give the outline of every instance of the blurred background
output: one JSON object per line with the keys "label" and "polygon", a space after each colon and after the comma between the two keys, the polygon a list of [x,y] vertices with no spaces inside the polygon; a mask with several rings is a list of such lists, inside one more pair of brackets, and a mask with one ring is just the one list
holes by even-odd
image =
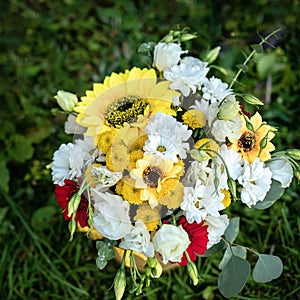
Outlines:
{"label": "blurred background", "polygon": [[[250,63],[248,72],[239,77],[241,84],[235,85],[235,90],[252,93],[265,102],[263,116],[266,121],[280,130],[275,142],[278,150],[289,148],[300,148],[300,42],[300,9],[298,0],[262,0],[202,1],[184,0],[172,1],[150,0],[146,1],[120,0],[111,1],[67,0],[11,0],[0,2],[0,207],[0,299],[114,299],[112,285],[117,263],[112,263],[103,271],[98,270],[95,262],[97,255],[95,244],[83,234],[77,234],[73,243],[68,242],[68,230],[55,199],[50,171],[45,167],[51,162],[54,151],[64,142],[72,141],[73,136],[65,136],[63,128],[65,117],[51,115],[51,109],[57,107],[54,96],[59,89],[76,93],[79,97],[92,87],[92,82],[100,82],[113,71],[121,72],[134,66],[147,67],[143,57],[136,52],[142,42],[157,42],[170,31],[189,27],[191,32],[197,32],[199,37],[182,46],[191,49],[190,54],[198,58],[206,51],[217,46],[222,46],[221,54],[215,64],[227,70],[226,76],[214,69],[216,75],[229,83],[237,70],[236,65],[243,62],[246,54],[250,52],[248,45],[260,42],[259,35],[264,36],[279,28],[278,38],[270,41],[276,48],[266,47],[263,54],[255,56],[255,63]],[[300,190],[294,181],[282,198],[268,210],[233,209],[232,216],[241,216],[241,230],[237,242],[263,253],[280,256],[284,264],[284,271],[281,277],[267,284],[257,284],[250,278],[241,293],[234,299],[300,299],[300,215]],[[138,297],[127,292],[125,299],[223,299],[217,288],[218,267],[222,253],[207,259],[200,259],[198,265],[202,279],[197,287],[190,285],[186,269],[179,269],[153,282],[143,295]],[[257,257],[247,258],[256,262]]]}

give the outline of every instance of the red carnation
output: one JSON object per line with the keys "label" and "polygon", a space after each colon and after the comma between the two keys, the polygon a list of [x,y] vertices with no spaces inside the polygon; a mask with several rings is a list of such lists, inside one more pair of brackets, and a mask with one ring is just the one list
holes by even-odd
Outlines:
{"label": "red carnation", "polygon": [[[73,195],[77,193],[79,189],[78,185],[72,181],[70,180],[64,180],[64,186],[56,185],[55,192],[56,199],[62,209],[62,212],[65,220],[69,221],[72,217],[68,217],[68,204]],[[88,226],[88,201],[83,194],[82,196],[81,194],[81,200],[76,213],[75,220],[77,222],[79,222],[80,226],[83,227]]]}
{"label": "red carnation", "polygon": [[[208,233],[207,229],[208,225],[204,225],[203,226],[204,222],[202,222],[198,224],[197,222],[193,222],[192,224],[188,223],[185,216],[182,216],[177,224],[181,225],[184,230],[188,233],[190,241],[191,242],[187,249],[187,252],[191,260],[191,261],[195,261],[197,257],[196,254],[200,255],[204,254],[207,248],[208,238]],[[187,265],[188,262],[185,254],[184,253],[181,261],[179,265],[183,266]]]}

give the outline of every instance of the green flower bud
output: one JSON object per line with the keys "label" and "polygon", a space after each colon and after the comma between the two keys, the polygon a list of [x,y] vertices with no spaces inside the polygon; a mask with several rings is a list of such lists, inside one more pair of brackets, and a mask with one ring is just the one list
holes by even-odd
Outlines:
{"label": "green flower bud", "polygon": [[123,267],[121,267],[118,271],[114,279],[114,289],[116,300],[120,300],[122,298],[125,291],[126,283],[126,276],[125,271]]}
{"label": "green flower bud", "polygon": [[192,158],[199,161],[205,161],[210,159],[211,158],[211,154],[210,156],[206,151],[196,149],[192,149],[190,152]]}
{"label": "green flower bud", "polygon": [[58,91],[56,96],[54,97],[57,101],[57,102],[62,109],[67,112],[72,112],[74,107],[78,102],[78,99],[76,95],[69,92],[66,92],[61,90],[59,91]]}
{"label": "green flower bud", "polygon": [[155,266],[156,266],[158,262],[156,258],[148,257],[147,262],[148,266],[151,268],[155,268]]}
{"label": "green flower bud", "polygon": [[68,228],[70,233],[70,237],[69,241],[72,241],[73,240],[73,236],[77,228],[77,226],[76,222],[74,218],[72,218],[68,224]]}
{"label": "green flower bud", "polygon": [[220,105],[218,115],[218,119],[223,120],[230,120],[234,119],[237,115],[240,109],[238,102],[236,101],[234,96],[228,96],[224,102]]}
{"label": "green flower bud", "polygon": [[236,201],[237,196],[236,195],[236,183],[233,179],[229,178],[228,177],[227,183],[230,191],[233,196],[233,197]]}
{"label": "green flower bud", "polygon": [[264,103],[262,102],[256,97],[250,94],[246,94],[242,95],[243,99],[248,103],[252,105],[264,105]]}
{"label": "green flower bud", "polygon": [[151,277],[155,278],[159,278],[161,276],[162,272],[163,268],[162,270],[162,266],[157,260],[157,263],[154,268],[151,269]]}
{"label": "green flower bud", "polygon": [[199,281],[199,277],[197,268],[195,264],[191,261],[189,261],[187,267],[188,273],[191,279],[192,279],[193,285],[197,285]]}
{"label": "green flower bud", "polygon": [[81,200],[81,194],[79,193],[77,193],[73,195],[70,200],[68,204],[68,217],[71,217],[72,215],[72,214],[76,213],[78,207]]}

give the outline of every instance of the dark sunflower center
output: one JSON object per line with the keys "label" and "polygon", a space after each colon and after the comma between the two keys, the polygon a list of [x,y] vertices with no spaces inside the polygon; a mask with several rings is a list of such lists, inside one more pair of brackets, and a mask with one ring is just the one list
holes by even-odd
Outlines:
{"label": "dark sunflower center", "polygon": [[238,146],[244,150],[245,152],[250,151],[254,148],[256,141],[254,133],[248,132],[244,132],[240,138],[239,138],[238,142]]}
{"label": "dark sunflower center", "polygon": [[122,126],[125,122],[132,123],[136,121],[138,116],[139,115],[143,114],[147,106],[146,101],[141,98],[137,96],[126,96],[115,101],[108,107],[106,111],[104,116],[107,123],[112,127],[117,128],[118,126]]}
{"label": "dark sunflower center", "polygon": [[163,176],[162,172],[161,171],[158,167],[152,166],[148,166],[143,172],[143,181],[152,188],[155,187],[157,187],[159,181]]}

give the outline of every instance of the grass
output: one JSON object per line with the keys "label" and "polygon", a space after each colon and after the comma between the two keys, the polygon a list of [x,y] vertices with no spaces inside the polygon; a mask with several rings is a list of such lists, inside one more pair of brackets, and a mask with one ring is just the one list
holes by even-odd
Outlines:
{"label": "grass", "polygon": [[[41,0],[29,1],[12,0],[0,3],[0,68],[3,78],[0,83],[1,106],[0,117],[0,252],[0,298],[9,300],[22,299],[54,300],[63,299],[115,299],[111,285],[118,266],[114,261],[100,273],[95,263],[97,253],[95,243],[78,233],[73,242],[69,244],[67,229],[54,198],[50,172],[45,168],[59,144],[67,140],[62,130],[64,118],[51,116],[50,109],[56,106],[53,97],[60,88],[83,95],[93,82],[101,80],[113,71],[119,72],[134,65],[144,66],[143,59],[135,52],[142,42],[157,41],[171,29],[187,26],[198,33],[198,38],[188,44],[193,56],[220,44],[223,49],[218,63],[234,73],[235,65],[243,60],[242,51],[250,44],[258,41],[256,32],[267,33],[279,27],[284,28],[274,50],[276,60],[270,65],[256,56],[257,64],[250,65],[249,72],[242,75],[241,80],[245,85],[235,87],[254,93],[262,99],[270,91],[265,89],[267,80],[272,76],[271,104],[264,107],[264,119],[281,130],[276,142],[278,149],[300,148],[298,116],[300,112],[299,101],[300,60],[298,54],[300,50],[298,33],[300,28],[297,19],[300,14],[296,1],[235,1],[228,3],[221,1],[172,1],[172,9],[162,1],[101,1],[101,5],[95,5],[93,1],[76,0],[52,1]],[[250,278],[242,291],[235,299],[300,299],[300,215],[300,190],[295,181],[281,199],[266,211],[232,208],[231,215],[241,217],[241,231],[236,242],[264,253],[273,253],[281,257],[284,264],[284,271],[281,277],[267,284],[257,284]],[[218,266],[221,259],[221,253],[213,257],[199,259],[198,264],[202,280],[198,286],[192,287],[185,269],[178,269],[153,282],[143,295],[137,296],[127,293],[125,299],[223,299],[217,288]],[[253,267],[257,257],[249,255]]]}

